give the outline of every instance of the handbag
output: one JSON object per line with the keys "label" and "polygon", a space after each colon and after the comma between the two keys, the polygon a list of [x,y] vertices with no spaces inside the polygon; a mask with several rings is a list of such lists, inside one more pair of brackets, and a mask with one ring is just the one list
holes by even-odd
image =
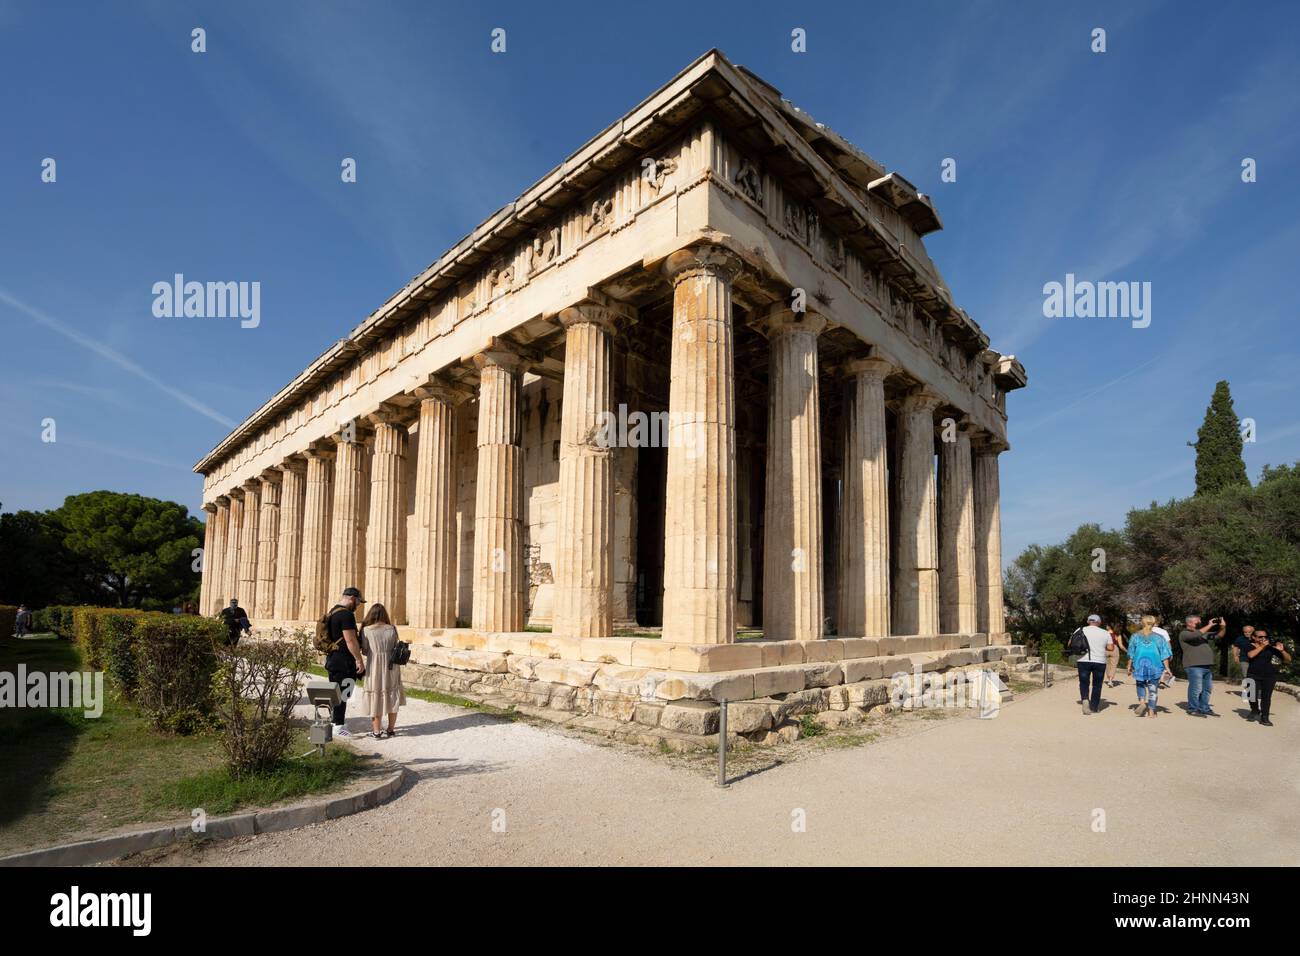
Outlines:
{"label": "handbag", "polygon": [[404,665],[409,662],[411,654],[410,644],[404,641],[398,640],[394,645],[390,652],[389,659],[389,666],[391,667]]}

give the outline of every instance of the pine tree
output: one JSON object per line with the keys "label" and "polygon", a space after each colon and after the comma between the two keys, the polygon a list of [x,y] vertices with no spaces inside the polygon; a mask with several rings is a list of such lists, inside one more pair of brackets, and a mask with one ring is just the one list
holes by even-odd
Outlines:
{"label": "pine tree", "polygon": [[1197,441],[1187,443],[1196,450],[1196,495],[1214,494],[1230,487],[1250,485],[1242,455],[1243,443],[1239,420],[1234,410],[1228,381],[1218,381],[1203,422],[1197,434]]}

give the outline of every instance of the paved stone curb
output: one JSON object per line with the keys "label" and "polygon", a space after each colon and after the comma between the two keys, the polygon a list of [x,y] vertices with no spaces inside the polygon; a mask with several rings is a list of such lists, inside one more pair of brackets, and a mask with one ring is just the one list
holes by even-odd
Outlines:
{"label": "paved stone curb", "polygon": [[[383,777],[365,789],[280,807],[210,819],[203,837],[209,839],[224,839],[290,830],[346,816],[372,808],[392,798],[404,783],[409,772],[405,767],[392,761],[384,761],[377,769]],[[105,862],[182,841],[194,835],[188,823],[97,838],[0,857],[0,867],[55,866],[78,866]]]}
{"label": "paved stone curb", "polygon": [[1275,690],[1300,699],[1300,685],[1296,685],[1283,683],[1276,683]]}

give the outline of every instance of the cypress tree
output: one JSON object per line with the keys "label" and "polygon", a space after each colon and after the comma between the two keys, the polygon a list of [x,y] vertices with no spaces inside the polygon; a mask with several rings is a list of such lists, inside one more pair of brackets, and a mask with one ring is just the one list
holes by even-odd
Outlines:
{"label": "cypress tree", "polygon": [[1224,380],[1217,383],[1203,422],[1197,434],[1197,442],[1187,443],[1196,450],[1196,495],[1210,495],[1235,486],[1250,486],[1242,454],[1243,444],[1239,420],[1234,410],[1228,382]]}

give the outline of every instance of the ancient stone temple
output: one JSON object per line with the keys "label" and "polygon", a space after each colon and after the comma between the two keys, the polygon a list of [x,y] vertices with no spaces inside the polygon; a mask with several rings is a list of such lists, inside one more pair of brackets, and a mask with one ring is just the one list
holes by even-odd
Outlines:
{"label": "ancient stone temple", "polygon": [[1013,653],[1003,629],[998,457],[1007,447],[1005,393],[1027,384],[1021,363],[998,352],[951,296],[921,239],[942,226],[928,197],[786,101],[757,76],[709,51],[430,265],[266,402],[198,463],[208,513],[202,595],[205,614],[236,595],[261,629],[317,619],[347,585],[384,604],[415,650],[411,680],[632,728],[709,734],[720,699],[758,702],[737,710],[733,728],[762,739],[798,710],[860,710],[881,702],[881,681],[898,669],[935,673],[990,666]]}

